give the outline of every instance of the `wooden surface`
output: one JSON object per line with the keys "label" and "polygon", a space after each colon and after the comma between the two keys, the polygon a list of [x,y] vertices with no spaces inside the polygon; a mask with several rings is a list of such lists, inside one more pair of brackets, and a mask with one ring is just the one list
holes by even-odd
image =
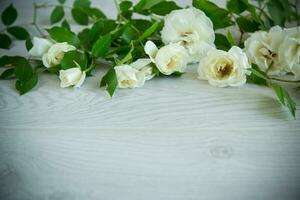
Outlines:
{"label": "wooden surface", "polygon": [[[209,86],[206,82],[196,80],[195,67],[191,66],[188,73],[181,78],[157,79],[147,82],[143,88],[131,90],[118,90],[115,97],[110,99],[103,89],[98,88],[99,80],[106,68],[98,70],[93,77],[89,78],[80,89],[60,89],[58,77],[46,75],[40,76],[39,85],[31,92],[21,97],[15,92],[13,81],[0,81],[0,200],[157,200],[217,200],[221,199],[262,200],[300,200],[300,115],[297,111],[297,120],[293,120],[286,109],[280,107],[271,90],[253,85],[248,85],[238,88],[228,88],[222,89]],[[0,53],[24,54],[23,43],[16,43],[10,52],[0,51]],[[19,8],[26,7],[20,15],[30,14],[23,0],[15,1]],[[113,6],[112,1],[98,1],[98,5]],[[291,93],[300,106],[300,94]],[[8,5],[10,1],[5,0],[1,7]]]}

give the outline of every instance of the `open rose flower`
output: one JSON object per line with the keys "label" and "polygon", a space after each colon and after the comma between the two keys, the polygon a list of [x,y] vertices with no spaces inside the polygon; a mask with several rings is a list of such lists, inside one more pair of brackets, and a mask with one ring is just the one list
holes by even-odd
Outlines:
{"label": "open rose flower", "polygon": [[37,37],[33,37],[33,45],[31,49],[28,51],[29,55],[33,56],[33,57],[41,59],[42,57],[49,49],[53,44],[50,40],[42,38]]}
{"label": "open rose flower", "polygon": [[152,69],[150,65],[151,61],[150,59],[138,59],[138,60],[130,64],[130,65],[126,64],[118,66],[115,67],[116,74],[118,82],[118,87],[121,88],[132,88],[141,87],[144,85],[145,81],[152,79],[154,76]]}
{"label": "open rose flower", "polygon": [[213,24],[209,18],[201,10],[194,8],[186,8],[188,9],[175,10],[166,16],[164,26],[161,32],[161,37],[164,44],[174,43],[178,43],[187,49],[191,57],[191,61],[198,61],[202,56],[206,54],[208,48],[214,47],[215,33],[214,35]]}
{"label": "open rose flower", "polygon": [[292,28],[284,30],[285,32],[285,37],[282,44],[280,45],[279,52],[279,60],[281,61],[282,65],[286,66],[289,70],[295,74],[296,78],[300,78],[300,27],[294,27],[296,28]]}
{"label": "open rose flower", "polygon": [[250,68],[246,55],[239,47],[233,46],[228,52],[220,50],[215,49],[208,52],[207,56],[200,61],[198,71],[199,75],[199,79],[204,80],[208,80],[209,83],[214,86],[221,87],[234,86],[238,86],[242,85],[246,83],[246,75],[250,72],[246,69]]}
{"label": "open rose flower", "polygon": [[156,66],[162,74],[169,75],[175,72],[184,72],[186,68],[188,60],[188,54],[184,47],[176,43],[171,43],[159,49],[157,47],[152,41],[148,41],[145,46],[145,53],[149,56],[151,60]]}
{"label": "open rose flower", "polygon": [[284,39],[285,35],[284,31],[278,26],[276,26],[271,28],[269,32],[259,31],[252,34],[245,42],[245,51],[251,63],[255,64],[263,71],[268,71],[268,75],[276,75],[278,76],[286,74],[289,71],[279,58],[279,49]]}
{"label": "open rose flower", "polygon": [[65,53],[69,51],[76,50],[76,47],[72,46],[65,42],[61,43],[57,43],[52,45],[45,54],[43,54],[42,60],[45,67],[49,68],[50,67],[60,64],[60,63],[63,58]]}
{"label": "open rose flower", "polygon": [[86,72],[81,70],[80,67],[74,67],[76,68],[72,68],[65,70],[60,70],[59,73],[59,77],[61,81],[60,87],[61,86],[63,88],[72,86],[76,87],[80,87],[84,81],[86,77]]}

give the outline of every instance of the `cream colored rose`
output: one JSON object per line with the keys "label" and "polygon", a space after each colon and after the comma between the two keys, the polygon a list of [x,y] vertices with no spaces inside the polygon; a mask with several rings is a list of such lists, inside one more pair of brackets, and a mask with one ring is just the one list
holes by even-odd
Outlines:
{"label": "cream colored rose", "polygon": [[188,9],[175,10],[166,16],[164,26],[161,32],[161,37],[164,44],[178,43],[187,49],[189,54],[194,61],[198,61],[207,51],[206,49],[209,48],[214,47],[215,34],[213,29],[213,25],[210,19],[201,10],[194,8],[186,8]]}
{"label": "cream colored rose", "polygon": [[279,49],[279,59],[282,64],[283,65],[287,67],[287,69],[295,74],[296,78],[300,78],[300,27],[294,27],[296,28],[292,28],[284,30],[285,34],[285,38]]}
{"label": "cream colored rose", "polygon": [[42,38],[34,37],[33,40],[33,47],[29,50],[28,54],[34,57],[39,58],[41,59],[44,54],[47,53],[48,50],[53,44],[50,40]]}
{"label": "cream colored rose", "polygon": [[86,77],[86,75],[85,71],[80,71],[82,70],[78,67],[74,68],[72,68],[65,70],[60,70],[59,73],[59,77],[61,81],[61,82],[60,86],[63,88],[71,86],[78,87],[80,87],[84,81]]}
{"label": "cream colored rose", "polygon": [[172,43],[162,47],[162,48],[158,49],[156,46],[152,41],[148,41],[145,46],[145,53],[149,56],[151,60],[156,66],[158,68],[160,72],[166,75],[169,75],[175,72],[185,72],[186,66],[187,66],[188,58],[189,57],[185,48],[180,45],[176,43]]}
{"label": "cream colored rose", "polygon": [[278,76],[286,74],[287,70],[284,64],[282,64],[279,58],[279,49],[284,39],[285,35],[284,31],[278,26],[276,26],[271,28],[269,32],[259,31],[252,34],[245,42],[245,51],[248,57],[250,62],[256,64],[263,71],[268,71],[268,75],[276,75]]}
{"label": "cream colored rose", "polygon": [[220,50],[215,49],[208,52],[207,56],[200,61],[198,71],[199,75],[199,79],[204,80],[208,80],[209,83],[214,86],[221,87],[234,86],[238,86],[242,85],[246,83],[246,75],[250,72],[246,69],[250,68],[246,55],[239,47],[233,46],[228,52]]}
{"label": "cream colored rose", "polygon": [[65,53],[69,51],[76,50],[76,49],[74,46],[70,45],[65,42],[61,43],[59,43],[53,44],[43,56],[42,59],[44,66],[48,68],[52,66],[59,65],[64,56]]}
{"label": "cream colored rose", "polygon": [[151,61],[150,59],[138,59],[138,60],[134,62],[129,65],[125,64],[125,65],[116,66],[115,69],[118,82],[118,87],[121,88],[132,88],[141,87],[144,85],[145,81],[152,79],[154,76],[152,69],[150,65]]}

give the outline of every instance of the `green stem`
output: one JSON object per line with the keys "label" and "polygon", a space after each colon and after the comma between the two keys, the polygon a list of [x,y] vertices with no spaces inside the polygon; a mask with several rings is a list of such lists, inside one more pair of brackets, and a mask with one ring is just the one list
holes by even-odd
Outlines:
{"label": "green stem", "polygon": [[269,79],[282,82],[293,83],[300,83],[300,80],[285,80],[277,78],[271,78]]}
{"label": "green stem", "polygon": [[39,36],[45,37],[45,36],[42,31],[38,26],[36,22],[37,16],[38,5],[35,3],[32,5],[34,6],[33,19],[32,24],[36,29],[39,33],[41,35]]}

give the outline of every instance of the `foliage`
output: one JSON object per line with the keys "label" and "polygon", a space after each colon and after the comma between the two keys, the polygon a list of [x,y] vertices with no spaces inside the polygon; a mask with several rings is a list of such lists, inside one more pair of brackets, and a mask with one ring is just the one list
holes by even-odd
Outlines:
{"label": "foliage", "polygon": [[[74,0],[71,7],[65,6],[65,0],[58,0],[55,5],[42,4],[34,6],[34,15],[33,24],[41,34],[40,37],[45,37],[44,32],[40,30],[36,23],[37,16],[35,12],[39,9],[51,9],[51,14],[49,20],[52,27],[46,30],[52,40],[59,42],[66,42],[78,48],[77,50],[66,53],[60,65],[40,71],[45,71],[57,74],[60,69],[65,69],[79,65],[83,71],[88,69],[88,76],[96,66],[96,61],[100,59],[110,61],[112,66],[102,78],[100,86],[106,88],[111,97],[113,95],[117,86],[117,80],[114,66],[122,64],[127,64],[141,57],[147,57],[144,52],[144,45],[147,40],[152,40],[160,47],[162,44],[160,37],[160,31],[163,25],[163,17],[174,10],[181,9],[174,1],[158,0],[140,0],[135,4],[128,0],[121,0],[116,3],[118,14],[115,20],[107,18],[103,11],[97,8],[91,6],[91,0]],[[215,42],[216,47],[223,50],[228,50],[234,45],[238,45],[243,48],[245,33],[250,33],[259,30],[267,30],[274,25],[279,25],[283,27],[290,23],[297,22],[299,26],[299,15],[296,8],[295,1],[277,0],[258,0],[256,4],[246,0],[228,0],[225,9],[207,0],[193,0],[192,4],[195,8],[200,9],[211,19],[216,30],[234,26],[239,28],[241,34],[237,41],[230,31],[217,32]],[[31,90],[37,84],[39,71],[34,68],[42,63],[32,63],[30,58],[4,56],[0,58],[0,66],[8,68],[0,75],[0,79],[16,79],[16,89],[22,94]],[[2,13],[1,18],[5,28],[0,33],[0,48],[9,49],[14,38],[25,41],[27,50],[30,50],[32,46],[30,35],[22,26],[14,25],[18,15],[17,11],[11,3]],[[248,77],[248,81],[257,84],[271,87],[275,92],[281,103],[289,108],[295,118],[295,105],[285,89],[284,89],[277,83],[273,83],[269,77],[254,66],[252,69],[252,74]],[[65,17],[69,13],[75,22],[81,25],[85,26],[81,32],[76,33],[71,30],[69,23]],[[133,17],[134,14],[145,15],[141,20]],[[154,72],[159,75],[157,68],[153,66]]]}

